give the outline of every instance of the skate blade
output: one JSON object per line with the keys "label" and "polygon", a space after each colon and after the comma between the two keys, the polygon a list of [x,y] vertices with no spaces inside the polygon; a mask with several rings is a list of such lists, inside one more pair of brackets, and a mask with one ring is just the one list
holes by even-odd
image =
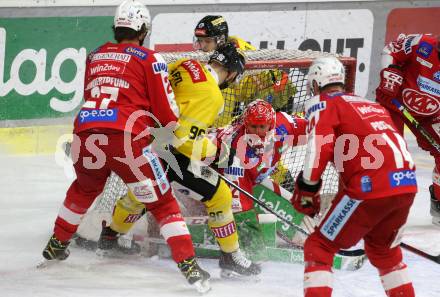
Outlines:
{"label": "skate blade", "polygon": [[257,275],[246,275],[240,274],[234,271],[227,269],[222,269],[221,272],[221,277],[225,279],[236,280],[252,282],[257,282],[261,281],[260,277]]}
{"label": "skate blade", "polygon": [[51,266],[54,265],[55,262],[58,262],[58,260],[49,260],[43,257],[37,264],[36,267],[38,269],[43,269]]}
{"label": "skate blade", "polygon": [[205,294],[211,290],[211,287],[208,280],[202,281],[203,280],[199,280],[192,284],[195,288],[199,294]]}

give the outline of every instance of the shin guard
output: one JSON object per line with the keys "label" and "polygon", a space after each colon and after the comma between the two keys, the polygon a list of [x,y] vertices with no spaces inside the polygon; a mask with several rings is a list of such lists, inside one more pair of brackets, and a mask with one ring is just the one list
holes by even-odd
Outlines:
{"label": "shin guard", "polygon": [[223,252],[230,253],[236,251],[239,247],[237,230],[232,211],[232,197],[231,192],[227,184],[222,179],[218,188],[212,198],[204,202],[209,216],[208,221],[209,226],[215,236],[220,248]]}

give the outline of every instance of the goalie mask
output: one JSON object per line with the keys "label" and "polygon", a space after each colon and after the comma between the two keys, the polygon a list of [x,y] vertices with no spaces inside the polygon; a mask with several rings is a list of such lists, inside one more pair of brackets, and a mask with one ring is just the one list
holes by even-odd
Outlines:
{"label": "goalie mask", "polygon": [[126,0],[120,4],[116,10],[114,21],[114,28],[124,27],[132,29],[136,31],[140,31],[144,24],[148,35],[151,31],[151,19],[149,11],[146,6],[141,3],[137,1],[131,0]]}
{"label": "goalie mask", "polygon": [[316,82],[320,89],[328,85],[333,84],[345,84],[345,69],[343,65],[337,58],[333,57],[323,57],[315,60],[310,67],[308,73],[307,93],[311,94],[313,90],[313,82]]}
{"label": "goalie mask", "polygon": [[[204,51],[210,51],[214,50],[219,46],[225,45],[227,41],[228,37],[228,26],[226,20],[221,16],[208,15],[201,19],[196,26],[194,33],[194,49],[201,49]],[[208,42],[212,42],[214,44],[211,48],[206,48],[201,45],[202,41]]]}
{"label": "goalie mask", "polygon": [[246,61],[244,54],[231,43],[227,43],[227,44],[219,48],[211,55],[209,59],[209,63],[215,62],[223,66],[229,73],[236,72],[237,74],[233,79],[222,82],[219,86],[221,90],[229,86],[230,83],[237,83],[241,78],[244,71],[244,68]]}
{"label": "goalie mask", "polygon": [[245,128],[245,132],[244,136],[247,143],[259,154],[264,153],[264,148],[272,142],[275,134],[276,114],[271,104],[260,99],[257,99],[248,105],[245,110],[242,117]]}

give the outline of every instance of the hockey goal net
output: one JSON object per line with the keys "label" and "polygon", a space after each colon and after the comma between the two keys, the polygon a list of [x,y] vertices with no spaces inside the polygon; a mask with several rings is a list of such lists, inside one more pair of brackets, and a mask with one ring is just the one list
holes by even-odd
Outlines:
{"label": "hockey goal net", "polygon": [[[270,102],[277,111],[282,111],[292,114],[301,116],[304,111],[305,104],[310,98],[307,94],[307,70],[315,58],[326,56],[334,56],[334,54],[311,51],[289,50],[259,50],[245,52],[247,59],[246,69],[240,84],[234,87],[228,88],[223,91],[225,102],[224,112],[218,118],[215,123],[216,128],[229,124],[233,118],[240,116],[247,104],[258,98]],[[125,184],[116,174],[112,173],[108,179],[104,190],[84,218],[78,230],[81,236],[96,240],[99,236],[102,220],[110,221],[113,207],[117,199],[125,195],[127,191]],[[305,146],[287,149],[283,154],[281,160],[283,172],[275,172],[272,176],[281,186],[289,191],[293,190],[295,178],[302,169],[305,155]],[[329,164],[326,169],[323,178],[322,197],[332,198],[338,189],[338,176],[334,168]],[[337,56],[346,68],[346,80],[345,84],[347,92],[353,92],[356,69],[356,62],[355,58]],[[191,58],[207,62],[209,55],[198,52],[181,52],[177,53],[161,53],[168,63],[184,58]],[[192,216],[191,204],[185,203],[182,211],[184,215]],[[145,223],[145,218],[137,225]]]}

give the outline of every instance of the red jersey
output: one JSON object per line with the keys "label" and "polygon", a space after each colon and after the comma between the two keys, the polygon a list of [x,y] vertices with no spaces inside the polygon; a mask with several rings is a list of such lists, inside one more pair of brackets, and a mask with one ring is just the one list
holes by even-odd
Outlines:
{"label": "red jersey", "polygon": [[[252,147],[247,144],[244,136],[245,134],[244,124],[237,128],[232,127],[216,129],[218,142],[222,141],[228,143],[232,149],[236,151],[232,164],[228,167],[220,170],[229,179],[235,182],[242,188],[250,192],[255,185],[260,183],[274,172],[283,153],[290,147],[306,143],[306,129],[307,123],[305,119],[291,116],[283,112],[276,112],[275,128],[271,139],[262,152],[258,152]],[[239,193],[233,191],[234,195]]]}
{"label": "red jersey", "polygon": [[415,193],[417,188],[414,162],[406,147],[406,143],[395,127],[386,109],[379,104],[360,97],[344,93],[325,93],[314,97],[307,102],[305,116],[308,121],[308,138],[303,177],[308,180],[315,181],[319,180],[328,162],[332,162],[340,174],[340,178],[347,194],[354,199],[368,199],[379,198],[407,193]]}
{"label": "red jersey", "polygon": [[435,117],[440,115],[440,57],[437,49],[438,45],[437,39],[431,35],[425,34],[406,35],[401,34],[397,40],[391,43],[384,49],[383,60],[383,66],[386,67],[390,64],[395,64],[401,66],[404,74],[401,97],[397,99],[407,107],[414,116],[420,120],[427,117]]}
{"label": "red jersey", "polygon": [[149,126],[154,126],[156,120],[149,113],[156,117],[160,124],[165,125],[171,121],[177,121],[179,114],[177,105],[174,99],[174,94],[168,79],[168,73],[167,64],[160,54],[141,46],[130,44],[116,44],[108,42],[89,54],[86,63],[84,91],[85,102],[79,112],[74,124],[74,132],[76,133],[93,128],[105,128],[126,131],[136,135]]}

